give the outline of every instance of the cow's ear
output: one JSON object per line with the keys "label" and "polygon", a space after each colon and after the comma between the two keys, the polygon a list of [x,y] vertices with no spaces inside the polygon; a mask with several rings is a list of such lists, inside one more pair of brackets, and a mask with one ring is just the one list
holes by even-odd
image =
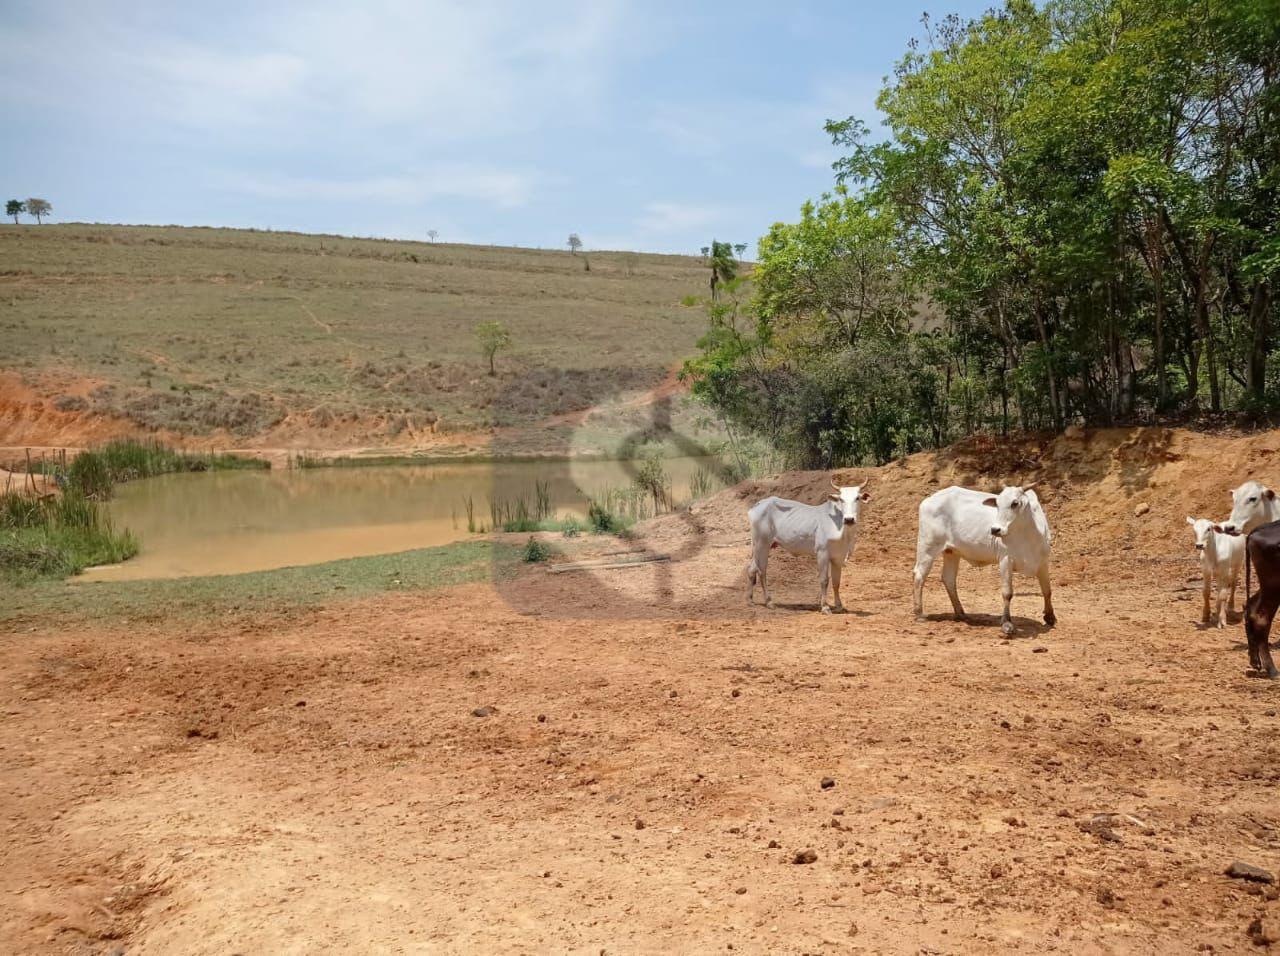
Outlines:
{"label": "cow's ear", "polygon": [[1186,519],[1186,523],[1189,525],[1194,525],[1195,522],[1193,518],[1187,515]]}
{"label": "cow's ear", "polygon": [[997,497],[992,496],[985,499],[982,504],[988,507],[994,508],[998,507]]}
{"label": "cow's ear", "polygon": [[1269,500],[1274,500],[1275,496],[1275,490],[1268,488],[1264,493],[1265,497]]}
{"label": "cow's ear", "polygon": [[840,494],[833,493],[829,495],[829,500],[838,502],[843,500]]}

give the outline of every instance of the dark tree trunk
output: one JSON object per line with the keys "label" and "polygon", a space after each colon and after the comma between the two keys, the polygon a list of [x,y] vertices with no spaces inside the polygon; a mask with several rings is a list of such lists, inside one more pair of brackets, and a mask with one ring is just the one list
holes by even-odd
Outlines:
{"label": "dark tree trunk", "polygon": [[1040,341],[1045,353],[1048,389],[1052,412],[1054,427],[1060,431],[1063,427],[1063,414],[1059,399],[1059,390],[1047,326],[1040,301],[1037,299],[1033,306],[1033,313]]}
{"label": "dark tree trunk", "polygon": [[1254,286],[1250,311],[1251,346],[1246,378],[1248,394],[1251,402],[1258,409],[1265,400],[1266,374],[1266,363],[1269,339],[1270,326],[1271,297],[1269,281],[1259,280]]}

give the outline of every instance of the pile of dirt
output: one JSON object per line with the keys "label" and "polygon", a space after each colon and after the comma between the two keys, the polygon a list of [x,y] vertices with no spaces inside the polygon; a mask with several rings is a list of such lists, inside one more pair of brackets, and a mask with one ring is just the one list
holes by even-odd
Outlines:
{"label": "pile of dirt", "polygon": [[[1080,432],[1078,437],[1044,436],[1003,441],[986,437],[971,439],[941,451],[922,453],[880,468],[841,469],[835,472],[788,472],[767,479],[747,481],[694,506],[692,512],[709,531],[745,528],[744,508],[770,494],[817,504],[828,496],[832,476],[845,485],[869,480],[869,514],[882,542],[904,542],[914,549],[918,505],[925,496],[952,484],[997,492],[1003,485],[1034,483],[1054,529],[1056,546],[1073,552],[1114,551],[1119,543],[1140,539],[1159,549],[1187,538],[1184,515],[1225,519],[1231,511],[1231,491],[1250,477],[1280,487],[1280,432],[1269,431],[1248,435],[1212,436],[1183,429],[1134,427]],[[654,536],[681,526],[680,518],[669,516],[655,523]]]}

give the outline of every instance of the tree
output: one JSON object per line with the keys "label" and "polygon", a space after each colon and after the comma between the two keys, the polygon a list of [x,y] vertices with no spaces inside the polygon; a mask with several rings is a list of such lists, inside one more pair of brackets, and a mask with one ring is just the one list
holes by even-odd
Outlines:
{"label": "tree", "polygon": [[438,231],[434,229],[427,230],[427,235],[431,243],[435,242],[439,235]]}
{"label": "tree", "polygon": [[42,221],[42,217],[52,214],[52,205],[45,200],[37,198],[28,198],[25,202],[26,212],[36,218],[38,223]]}
{"label": "tree", "polygon": [[13,217],[14,223],[18,225],[18,219],[19,215],[26,211],[26,205],[23,201],[12,199],[7,201],[6,208],[6,214]]}
{"label": "tree", "polygon": [[497,352],[510,347],[512,340],[510,331],[499,321],[491,320],[479,324],[474,328],[482,353],[488,362],[491,376],[496,376],[495,357]]}
{"label": "tree", "polygon": [[718,273],[719,246],[702,249],[713,270],[709,330],[688,370],[696,392],[727,419],[775,442],[798,463],[849,465],[983,433],[1150,421],[1156,416],[1212,411],[1280,414],[1280,357],[1274,348],[1280,313],[1280,13],[1277,0],[1007,0],[977,19],[930,19],[887,79],[877,102],[889,134],[874,141],[858,116],[827,123],[827,131],[843,150],[834,192],[802,207],[799,222],[775,225],[761,241],[750,295]]}
{"label": "tree", "polygon": [[575,255],[582,249],[583,245],[582,241],[577,233],[570,233],[567,242],[568,248],[570,249],[571,255]]}
{"label": "tree", "polygon": [[746,243],[734,243],[733,248],[734,252],[739,261],[741,261],[745,252],[748,247]]}
{"label": "tree", "polygon": [[736,277],[737,271],[737,264],[733,257],[733,247],[730,243],[713,240],[710,247],[703,247],[709,251],[711,275],[710,282],[711,295],[713,299],[717,298],[720,285]]}
{"label": "tree", "polygon": [[704,246],[700,248],[700,253],[703,258],[708,258],[710,254],[710,246]]}

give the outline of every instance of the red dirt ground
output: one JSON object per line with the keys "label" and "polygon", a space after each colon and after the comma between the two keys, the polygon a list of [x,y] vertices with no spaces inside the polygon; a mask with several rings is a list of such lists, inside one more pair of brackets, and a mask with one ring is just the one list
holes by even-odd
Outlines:
{"label": "red dirt ground", "polygon": [[[769,490],[817,501],[828,477],[813,473],[748,484],[647,526],[642,543],[681,559],[633,569],[557,575],[535,566],[497,583],[341,605],[259,621],[77,628],[36,621],[0,638],[0,936],[12,952],[650,952],[1247,952],[1280,929],[1275,890],[1223,875],[1237,859],[1280,873],[1279,685],[1247,676],[1241,628],[1202,630],[1188,514],[1226,515],[1229,488],[1251,475],[1275,478],[1280,435],[1218,439],[1159,429],[966,448],[878,469],[863,537],[845,575],[846,616],[816,615],[812,566],[783,555],[774,569],[777,609],[745,604],[745,501]],[[962,569],[959,588],[976,620],[952,622],[936,575],[926,591],[927,622],[914,622],[908,610],[917,503],[922,493],[955,480],[990,486],[996,475],[1039,480],[1054,532],[1056,629],[1040,626],[1035,581],[1020,579],[1014,610],[1020,636],[1001,640],[995,573]]]}

